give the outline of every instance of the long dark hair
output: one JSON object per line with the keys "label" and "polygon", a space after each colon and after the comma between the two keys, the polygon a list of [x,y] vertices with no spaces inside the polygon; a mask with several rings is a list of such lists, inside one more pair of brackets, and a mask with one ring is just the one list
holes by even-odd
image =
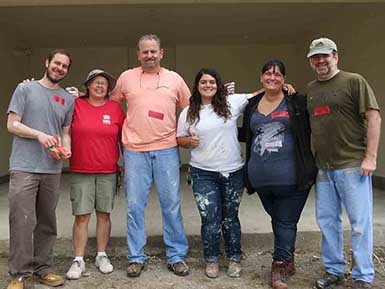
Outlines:
{"label": "long dark hair", "polygon": [[199,123],[200,119],[199,112],[202,106],[202,99],[198,89],[199,82],[203,75],[203,74],[207,74],[213,77],[216,81],[217,87],[217,91],[212,100],[211,103],[214,109],[214,112],[219,116],[225,119],[225,121],[231,117],[231,114],[228,102],[227,101],[227,93],[223,83],[219,74],[216,70],[209,68],[202,68],[197,74],[194,81],[194,85],[192,95],[189,102],[189,108],[187,114],[187,122],[191,125],[195,122]]}

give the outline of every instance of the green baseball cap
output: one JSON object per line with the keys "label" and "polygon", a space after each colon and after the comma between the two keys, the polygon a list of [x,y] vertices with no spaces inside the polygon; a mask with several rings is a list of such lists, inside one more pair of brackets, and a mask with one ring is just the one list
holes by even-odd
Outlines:
{"label": "green baseball cap", "polygon": [[319,38],[312,41],[309,47],[309,51],[307,55],[308,58],[313,56],[317,54],[329,54],[333,52],[337,52],[337,47],[334,41],[328,38]]}

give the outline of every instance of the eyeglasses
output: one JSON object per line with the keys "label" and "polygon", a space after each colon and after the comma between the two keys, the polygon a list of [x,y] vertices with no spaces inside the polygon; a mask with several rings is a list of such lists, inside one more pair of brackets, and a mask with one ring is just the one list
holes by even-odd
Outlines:
{"label": "eyeglasses", "polygon": [[96,86],[100,85],[98,86],[108,86],[108,82],[92,82],[91,84]]}

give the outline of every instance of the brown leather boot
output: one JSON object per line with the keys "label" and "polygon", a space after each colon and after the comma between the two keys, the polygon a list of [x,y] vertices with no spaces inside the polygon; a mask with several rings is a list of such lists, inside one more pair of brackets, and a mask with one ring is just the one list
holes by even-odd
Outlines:
{"label": "brown leather boot", "polygon": [[294,261],[291,262],[287,263],[286,264],[286,277],[294,275],[296,271],[295,268]]}
{"label": "brown leather boot", "polygon": [[294,267],[294,263],[289,269],[288,265],[291,264],[283,261],[273,261],[272,265],[271,274],[271,284],[273,289],[288,289],[288,285],[285,282],[286,278],[289,274],[288,270],[292,271]]}

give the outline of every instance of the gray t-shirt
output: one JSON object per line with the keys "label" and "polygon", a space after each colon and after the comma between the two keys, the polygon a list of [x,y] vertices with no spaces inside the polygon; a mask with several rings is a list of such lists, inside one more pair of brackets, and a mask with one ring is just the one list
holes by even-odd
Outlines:
{"label": "gray t-shirt", "polygon": [[285,186],[296,185],[297,181],[296,171],[295,150],[295,145],[294,136],[290,127],[290,118],[287,103],[285,97],[274,111],[267,115],[263,115],[256,109],[252,115],[250,121],[250,130],[252,133],[252,138],[250,159],[248,163],[248,174],[252,187],[258,191],[258,188],[268,186]]}
{"label": "gray t-shirt", "polygon": [[[43,86],[37,81],[32,81],[28,83],[21,83],[16,87],[7,111],[8,115],[11,111],[21,117],[21,122],[27,126],[53,136],[57,135],[62,135],[62,127],[69,127],[71,123],[74,105],[74,98],[62,88],[54,89],[50,89]],[[60,173],[62,168],[62,161],[58,161],[51,157],[48,150],[35,139],[23,138],[15,135],[13,139],[12,150],[10,158],[10,171],[15,170],[36,173]]]}

